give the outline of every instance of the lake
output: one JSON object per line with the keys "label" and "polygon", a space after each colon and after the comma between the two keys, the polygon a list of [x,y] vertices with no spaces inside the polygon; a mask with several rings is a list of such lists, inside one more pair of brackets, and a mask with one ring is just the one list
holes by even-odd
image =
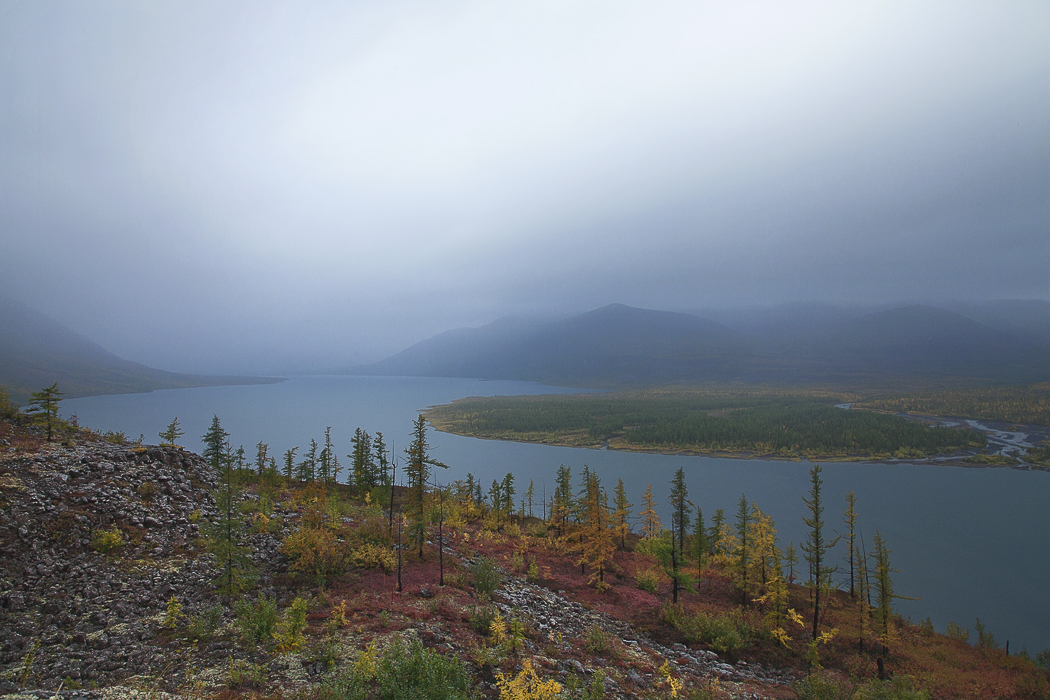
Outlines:
{"label": "lake", "polygon": [[[1044,472],[897,464],[824,463],[825,521],[840,533],[846,493],[856,492],[859,527],[869,547],[877,527],[891,549],[895,592],[921,600],[897,602],[897,610],[917,621],[928,616],[940,631],[952,620],[972,630],[977,616],[1002,645],[1008,639],[1014,652],[1026,646],[1031,653],[1050,647],[1050,507],[1050,474]],[[328,425],[344,467],[355,428],[381,433],[399,455],[410,440],[412,422],[422,409],[464,397],[570,392],[576,391],[523,382],[436,378],[335,376],[294,378],[281,384],[187,389],[72,399],[62,402],[62,415],[76,414],[81,425],[97,430],[121,430],[133,439],[143,434],[147,443],[159,443],[158,435],[176,415],[187,436],[180,442],[196,452],[214,414],[218,415],[234,446],[243,445],[250,459],[259,440],[267,443],[279,462],[284,451],[299,445],[301,454],[312,438],[321,443]],[[475,474],[485,486],[513,471],[519,498],[533,479],[537,496],[553,491],[555,471],[562,464],[572,467],[575,483],[584,464],[596,471],[610,492],[621,477],[637,513],[645,487],[652,482],[665,525],[669,524],[668,484],[676,468],[685,468],[690,499],[701,507],[708,524],[717,507],[732,518],[742,494],[774,518],[783,545],[805,538],[803,497],[809,492],[809,463],[657,455],[557,447],[466,438],[430,430],[433,456],[451,467],[437,475],[444,482]],[[839,546],[832,554],[849,582],[845,546]]]}

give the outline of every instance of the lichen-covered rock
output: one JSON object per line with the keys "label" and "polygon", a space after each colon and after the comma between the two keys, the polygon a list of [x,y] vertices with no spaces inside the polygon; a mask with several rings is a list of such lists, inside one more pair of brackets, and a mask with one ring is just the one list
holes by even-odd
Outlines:
{"label": "lichen-covered rock", "polygon": [[[54,689],[62,679],[77,685],[112,683],[133,676],[157,674],[177,667],[158,635],[166,603],[173,595],[181,602],[184,614],[192,614],[217,604],[210,585],[216,574],[199,538],[199,523],[216,515],[211,490],[217,483],[217,473],[199,456],[174,447],[131,447],[98,441],[72,446],[46,446],[38,455],[6,455],[0,463],[0,661],[0,679]],[[273,555],[279,545],[271,536],[256,536],[265,554]]]}

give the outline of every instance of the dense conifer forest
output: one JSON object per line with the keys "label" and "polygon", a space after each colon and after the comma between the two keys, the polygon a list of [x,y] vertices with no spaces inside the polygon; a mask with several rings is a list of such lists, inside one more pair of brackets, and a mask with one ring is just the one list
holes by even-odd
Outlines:
{"label": "dense conifer forest", "polygon": [[432,409],[427,417],[441,430],[473,436],[586,446],[606,445],[620,449],[707,453],[719,452],[786,457],[847,458],[912,458],[984,447],[985,436],[974,430],[937,427],[871,411],[845,410],[833,404],[850,399],[849,395],[817,392],[795,393],[710,392],[681,390],[618,393],[595,395],[550,395],[466,399]]}

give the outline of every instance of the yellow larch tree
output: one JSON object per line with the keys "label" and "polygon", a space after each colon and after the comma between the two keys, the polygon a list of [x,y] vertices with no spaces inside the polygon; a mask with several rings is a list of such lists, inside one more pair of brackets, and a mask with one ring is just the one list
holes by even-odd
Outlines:
{"label": "yellow larch tree", "polygon": [[658,537],[662,529],[660,520],[655,509],[655,504],[650,483],[647,488],[643,497],[645,508],[640,514],[642,525],[642,534],[644,539],[650,540]]}

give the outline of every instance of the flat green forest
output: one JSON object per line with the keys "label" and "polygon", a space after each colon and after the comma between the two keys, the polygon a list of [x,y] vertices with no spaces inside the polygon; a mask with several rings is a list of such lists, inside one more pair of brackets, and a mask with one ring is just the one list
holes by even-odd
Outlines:
{"label": "flat green forest", "polygon": [[782,458],[855,459],[921,458],[932,455],[984,449],[987,441],[981,432],[969,429],[939,427],[872,410],[843,410],[834,404],[857,402],[858,395],[818,390],[741,390],[676,389],[595,394],[553,395],[469,398],[431,409],[426,416],[437,429],[468,436],[583,447],[604,446],[624,450]]}

